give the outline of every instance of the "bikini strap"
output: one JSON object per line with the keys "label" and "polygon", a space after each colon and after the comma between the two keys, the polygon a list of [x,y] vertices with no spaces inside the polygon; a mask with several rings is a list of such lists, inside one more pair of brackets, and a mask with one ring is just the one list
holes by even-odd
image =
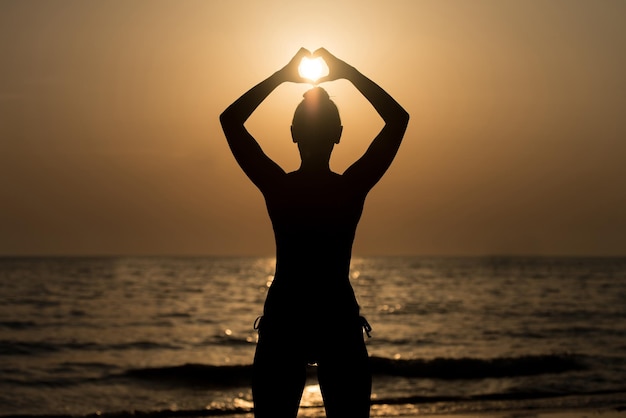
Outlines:
{"label": "bikini strap", "polygon": [[253,325],[253,329],[257,331],[258,331],[261,324],[261,323],[263,316],[261,315],[256,318]]}
{"label": "bikini strap", "polygon": [[361,322],[361,325],[363,329],[368,337],[369,338],[371,338],[371,334],[372,328],[368,321],[367,320],[364,316],[360,316],[359,318]]}

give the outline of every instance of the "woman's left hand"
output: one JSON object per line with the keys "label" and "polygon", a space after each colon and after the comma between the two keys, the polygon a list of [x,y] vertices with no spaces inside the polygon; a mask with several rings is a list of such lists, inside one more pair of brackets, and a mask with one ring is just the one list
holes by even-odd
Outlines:
{"label": "woman's left hand", "polygon": [[299,83],[309,83],[310,81],[303,78],[299,73],[298,69],[304,57],[311,57],[312,55],[310,51],[305,48],[300,48],[300,49],[289,62],[288,64],[279,71],[283,79],[283,81]]}

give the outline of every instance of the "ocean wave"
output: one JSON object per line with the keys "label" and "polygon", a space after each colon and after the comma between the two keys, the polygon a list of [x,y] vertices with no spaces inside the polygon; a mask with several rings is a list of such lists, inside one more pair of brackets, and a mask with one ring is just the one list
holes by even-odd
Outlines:
{"label": "ocean wave", "polygon": [[[374,356],[370,358],[372,373],[379,376],[455,380],[514,377],[561,373],[585,369],[584,358],[580,356],[565,354],[563,355],[545,355],[487,359],[464,358],[460,359],[439,358],[430,360],[412,359],[393,359]],[[212,385],[229,386],[248,385],[251,379],[252,365],[222,365],[186,364],[178,366],[133,369],[122,373],[123,377],[154,381]],[[315,374],[315,368],[309,368],[309,374]]]}
{"label": "ocean wave", "polygon": [[184,384],[198,385],[203,384],[207,385],[228,386],[245,386],[251,384],[252,365],[224,365],[220,366],[199,364],[185,364],[185,365],[166,367],[143,368],[128,370],[120,375],[112,376],[113,377],[124,377],[145,380],[152,382]]}
{"label": "ocean wave", "polygon": [[[423,359],[396,359],[372,356],[369,361],[373,375],[383,378],[415,378],[449,380],[476,380],[490,378],[510,378],[554,374],[585,370],[589,361],[595,361],[584,356],[568,354],[558,355],[544,355],[486,359],[468,358],[453,359],[449,358]],[[70,373],[72,376],[57,376],[35,381],[24,376],[18,378],[7,375],[0,378],[0,382],[15,384],[44,384],[62,386],[84,383],[86,379],[90,380],[129,379],[163,385],[222,387],[244,387],[251,384],[252,364],[227,365],[189,364],[131,369],[120,372],[112,372],[115,368],[103,363],[64,363],[55,370]],[[315,376],[316,371],[315,367],[308,367],[310,377]],[[30,346],[27,351],[33,351]],[[88,368],[90,373],[85,373]]]}
{"label": "ocean wave", "polygon": [[567,354],[555,355],[532,355],[516,357],[508,357],[489,359],[463,358],[458,359],[438,358],[430,360],[414,359],[393,359],[378,357],[371,357],[371,363],[373,374],[393,376],[430,378],[439,379],[474,379],[528,376],[559,373],[586,369],[582,356]]}
{"label": "ocean wave", "polygon": [[38,342],[5,340],[0,342],[0,356],[25,355],[33,355],[65,351],[68,350],[93,351],[100,352],[137,349],[140,350],[157,350],[164,349],[173,350],[182,349],[182,346],[169,343],[158,343],[150,341],[134,341],[126,343],[108,344],[100,344],[93,342],[54,342],[42,341]]}
{"label": "ocean wave", "polygon": [[5,329],[16,330],[22,330],[34,328],[38,326],[34,321],[21,321],[17,320],[15,321],[0,321],[0,329],[5,328]]}

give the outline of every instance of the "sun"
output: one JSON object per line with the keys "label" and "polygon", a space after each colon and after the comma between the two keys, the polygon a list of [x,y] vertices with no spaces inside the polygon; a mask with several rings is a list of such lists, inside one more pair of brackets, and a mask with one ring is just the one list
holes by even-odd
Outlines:
{"label": "sun", "polygon": [[325,62],[321,57],[313,58],[304,57],[299,65],[298,69],[300,76],[306,79],[314,82],[318,80],[319,78],[328,74],[328,67]]}

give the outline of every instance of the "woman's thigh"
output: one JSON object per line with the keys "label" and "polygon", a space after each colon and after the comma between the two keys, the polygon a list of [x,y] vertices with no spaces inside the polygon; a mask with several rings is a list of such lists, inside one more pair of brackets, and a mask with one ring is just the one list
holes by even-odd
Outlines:
{"label": "woman's thigh", "polygon": [[361,334],[354,333],[347,339],[342,338],[324,349],[323,353],[318,363],[318,377],[324,401],[326,412],[328,418],[343,417],[349,416],[354,418],[369,417],[371,389],[371,373],[368,354]]}
{"label": "woman's thigh", "polygon": [[292,343],[284,338],[274,338],[261,330],[255,355],[253,368],[252,391],[256,418],[270,417],[275,418],[285,418],[296,417],[306,378],[306,363],[293,347]]}

